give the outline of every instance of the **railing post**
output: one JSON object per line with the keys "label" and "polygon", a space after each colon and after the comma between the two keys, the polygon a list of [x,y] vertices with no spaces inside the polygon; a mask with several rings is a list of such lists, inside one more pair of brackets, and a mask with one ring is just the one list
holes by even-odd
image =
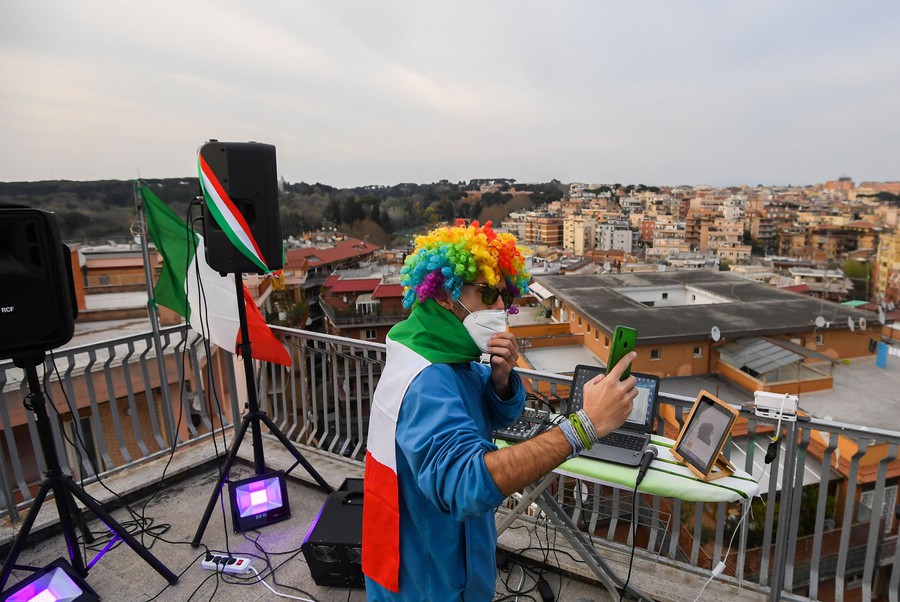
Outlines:
{"label": "railing post", "polygon": [[[794,482],[794,470],[796,459],[797,445],[796,422],[792,421],[787,421],[784,426],[785,437],[784,456],[784,469],[781,481],[782,486],[779,513],[778,527],[776,533],[776,547],[773,565],[773,571],[770,581],[770,600],[775,602],[781,599],[781,595],[784,584],[787,559],[788,544],[792,528],[792,523],[791,519]],[[777,466],[777,457],[774,464]]]}

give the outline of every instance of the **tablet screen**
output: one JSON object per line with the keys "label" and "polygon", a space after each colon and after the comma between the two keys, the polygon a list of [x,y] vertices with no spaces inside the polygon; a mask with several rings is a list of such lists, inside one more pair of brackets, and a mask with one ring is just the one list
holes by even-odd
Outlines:
{"label": "tablet screen", "polygon": [[705,476],[709,473],[730,431],[737,414],[730,408],[702,393],[695,403],[693,411],[676,445],[676,450],[685,460]]}

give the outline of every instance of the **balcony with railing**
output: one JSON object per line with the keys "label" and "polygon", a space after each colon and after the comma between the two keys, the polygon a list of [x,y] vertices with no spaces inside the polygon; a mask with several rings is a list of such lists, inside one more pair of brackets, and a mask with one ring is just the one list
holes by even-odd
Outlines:
{"label": "balcony with railing", "polygon": [[379,305],[372,309],[361,309],[357,307],[342,307],[331,304],[325,298],[320,298],[319,303],[325,316],[338,328],[353,326],[362,327],[367,326],[371,327],[390,326],[406,318],[409,313],[402,313],[384,312]]}
{"label": "balcony with railing", "polygon": [[[726,454],[742,469],[760,479],[761,498],[755,499],[749,512],[742,503],[695,503],[628,490],[559,475],[549,490],[603,557],[624,577],[634,543],[633,584],[656,600],[694,599],[705,586],[701,599],[898,600],[897,492],[899,432],[811,419],[780,424],[784,434],[777,439],[777,461],[767,465],[761,461],[777,423],[742,411],[746,427],[726,446]],[[108,498],[97,483],[129,483],[130,496],[159,487],[162,497],[181,495],[177,511],[191,514],[194,526],[214,486],[215,460],[222,439],[231,438],[245,408],[239,361],[218,349],[212,354],[198,337],[179,328],[167,328],[156,337],[151,332],[52,352],[44,364],[42,378],[61,466],[88,489]],[[292,329],[275,328],[292,354],[293,366],[255,365],[256,385],[261,408],[316,466],[328,464],[329,481],[360,476],[364,462],[370,397],[385,362],[384,345]],[[20,370],[7,361],[0,363],[0,537],[7,548],[32,502],[47,464],[38,444],[34,418],[21,404],[29,392]],[[530,507],[501,538],[501,546],[543,562],[575,587],[590,575],[539,508]],[[567,394],[568,377],[521,369],[526,386],[554,406]],[[660,413],[682,423],[694,398],[662,393]],[[297,494],[309,507],[295,508],[295,516],[313,519],[325,494],[309,497],[313,487],[302,486]],[[316,600],[363,599],[360,592],[310,590]],[[41,555],[43,536],[36,536],[28,552],[47,563],[62,553],[57,547]],[[159,479],[162,466],[173,473],[200,480],[194,487]],[[270,461],[294,468],[277,455],[275,439],[263,434]],[[295,527],[291,548],[298,547],[308,523]],[[725,572],[708,584],[710,572],[722,560]],[[253,466],[249,443],[241,449],[246,465]],[[607,599],[596,584],[589,589],[597,599]],[[515,504],[515,495],[498,512],[504,515]],[[52,529],[53,512],[40,525]],[[158,599],[189,599],[190,590],[178,596]]]}

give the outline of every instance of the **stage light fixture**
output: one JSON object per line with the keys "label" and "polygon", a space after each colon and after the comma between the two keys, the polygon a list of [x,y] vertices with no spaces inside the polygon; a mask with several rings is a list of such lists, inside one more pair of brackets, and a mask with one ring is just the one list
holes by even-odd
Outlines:
{"label": "stage light fixture", "polygon": [[0,595],[0,600],[7,602],[99,602],[100,598],[94,591],[75,571],[65,559],[59,558],[7,590]]}
{"label": "stage light fixture", "polygon": [[289,518],[290,514],[285,475],[282,471],[274,471],[229,483],[229,490],[232,518],[232,524],[235,532],[241,532],[262,527]]}

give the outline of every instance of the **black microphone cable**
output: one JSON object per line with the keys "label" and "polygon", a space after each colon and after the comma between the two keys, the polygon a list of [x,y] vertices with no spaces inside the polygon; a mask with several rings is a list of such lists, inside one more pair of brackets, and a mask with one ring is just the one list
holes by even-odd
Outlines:
{"label": "black microphone cable", "polygon": [[637,509],[638,487],[644,478],[653,459],[658,456],[658,448],[654,445],[648,445],[642,457],[632,495],[632,543],[627,575],[624,583],[620,590],[619,601],[621,602],[622,598],[627,590],[632,572],[634,556],[635,555],[638,523]]}

